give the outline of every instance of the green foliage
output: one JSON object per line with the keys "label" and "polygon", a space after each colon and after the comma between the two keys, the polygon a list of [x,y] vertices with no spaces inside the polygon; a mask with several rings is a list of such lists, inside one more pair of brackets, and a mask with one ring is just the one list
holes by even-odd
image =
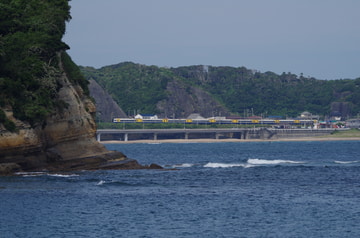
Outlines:
{"label": "green foliage", "polygon": [[16,126],[14,122],[10,120],[6,120],[4,123],[5,128],[9,131],[11,132],[15,132],[16,130]]}
{"label": "green foliage", "polygon": [[256,115],[276,115],[294,117],[298,116],[301,112],[306,111],[322,116],[329,115],[332,102],[348,102],[351,106],[351,113],[355,115],[360,112],[360,78],[355,80],[316,80],[315,78],[299,76],[289,73],[276,74],[272,72],[263,73],[242,67],[227,67],[193,66],[173,68],[161,68],[153,66],[146,66],[128,62],[96,69],[82,66],[82,71],[88,79],[94,79],[113,96],[115,100],[126,112],[140,109],[141,113],[156,113],[156,106],[158,102],[172,96],[166,94],[167,83],[176,80],[181,80],[185,85],[198,87],[206,91],[233,113],[243,116],[248,110],[252,110]]}
{"label": "green foliage", "polygon": [[352,129],[344,131],[340,131],[334,130],[336,131],[332,132],[330,136],[327,137],[331,137],[334,136],[332,137],[349,138],[353,138],[360,137],[360,130],[355,128]]}
{"label": "green foliage", "polygon": [[254,72],[243,67],[238,68],[228,67],[208,67],[208,72],[200,78],[205,78],[206,80],[199,80],[200,69],[187,71],[183,67],[180,71],[177,69],[173,70],[188,81],[195,82],[213,95],[218,99],[232,111],[241,115],[244,110],[253,109],[256,114],[281,115],[296,116],[303,111],[307,110],[324,115],[329,111],[330,102],[332,98],[332,91],[323,87],[323,81],[317,80],[310,78],[300,78],[290,73],[280,75],[270,72],[262,73],[258,72]]}
{"label": "green foliage", "polygon": [[7,118],[5,113],[4,111],[0,109],[0,124],[3,124],[6,129],[11,132],[15,132],[16,131],[16,127],[15,123]]}
{"label": "green foliage", "polygon": [[172,74],[170,70],[153,66],[146,66],[127,62],[117,65],[105,67],[98,70],[91,68],[87,68],[81,67],[83,74],[89,79],[94,79],[106,90],[112,95],[114,99],[126,112],[136,110],[142,113],[157,113],[156,108],[157,102],[166,98],[165,90],[168,82],[171,78]]}
{"label": "green foliage", "polygon": [[72,83],[80,85],[84,91],[85,94],[87,95],[91,94],[89,92],[88,85],[89,83],[82,74],[78,66],[73,62],[71,58],[66,52],[62,52],[61,57],[62,63],[64,67],[65,73],[66,73],[68,78],[70,79]]}
{"label": "green foliage", "polygon": [[[10,105],[14,112],[14,116],[19,119],[27,121],[32,125],[42,123],[47,115],[54,110],[57,105],[56,96],[59,86],[56,79],[61,75],[57,53],[70,48],[61,40],[65,32],[66,22],[70,20],[70,7],[67,0],[54,0],[50,1],[28,0],[2,0],[0,5],[0,106]],[[64,54],[62,58],[65,62],[66,73],[75,78],[75,81],[85,88],[86,82],[78,74],[69,57]]]}
{"label": "green foliage", "polygon": [[1,123],[5,122],[7,118],[4,111],[0,109],[0,123]]}

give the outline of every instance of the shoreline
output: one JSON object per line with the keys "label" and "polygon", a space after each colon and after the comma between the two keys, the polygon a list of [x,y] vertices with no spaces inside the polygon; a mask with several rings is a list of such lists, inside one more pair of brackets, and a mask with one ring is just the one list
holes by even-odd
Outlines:
{"label": "shoreline", "polygon": [[312,141],[360,141],[360,137],[300,137],[298,138],[292,138],[272,139],[268,140],[266,139],[175,139],[153,140],[141,140],[119,141],[115,140],[107,141],[100,141],[101,144],[150,144],[173,143],[215,143],[230,142],[234,143],[255,142],[289,142]]}

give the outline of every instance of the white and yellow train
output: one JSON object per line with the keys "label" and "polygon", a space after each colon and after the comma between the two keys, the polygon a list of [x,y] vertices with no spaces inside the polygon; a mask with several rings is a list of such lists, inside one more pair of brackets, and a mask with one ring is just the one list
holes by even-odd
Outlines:
{"label": "white and yellow train", "polygon": [[315,124],[319,121],[315,120],[307,119],[247,119],[170,119],[166,118],[162,119],[144,119],[122,118],[113,118],[113,123],[168,123],[191,124],[234,124],[249,125],[247,124],[256,125],[262,124],[267,125],[307,125],[307,126]]}

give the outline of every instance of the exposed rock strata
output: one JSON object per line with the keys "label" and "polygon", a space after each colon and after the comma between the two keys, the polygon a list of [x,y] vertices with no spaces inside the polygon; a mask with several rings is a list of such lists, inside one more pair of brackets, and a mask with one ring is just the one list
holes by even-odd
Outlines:
{"label": "exposed rock strata", "polygon": [[83,92],[82,87],[71,84],[64,73],[58,80],[58,83],[61,87],[56,98],[63,101],[67,107],[58,109],[51,115],[47,119],[43,125],[39,125],[33,128],[26,122],[20,121],[13,117],[11,108],[7,108],[5,111],[9,119],[16,123],[18,130],[14,133],[7,131],[0,123],[0,174],[9,174],[20,171],[65,171],[82,170],[105,169],[134,169],[153,168],[150,166],[143,166],[137,163],[137,161],[130,159],[120,152],[113,151],[109,151],[102,145],[95,140],[96,125],[93,118],[96,111],[95,105]]}

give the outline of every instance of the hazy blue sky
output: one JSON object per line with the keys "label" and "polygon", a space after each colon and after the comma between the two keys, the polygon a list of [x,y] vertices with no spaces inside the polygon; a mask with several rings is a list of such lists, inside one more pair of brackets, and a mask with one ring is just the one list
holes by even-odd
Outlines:
{"label": "hazy blue sky", "polygon": [[286,72],[323,79],[356,78],[360,76],[360,0],[354,0],[73,0],[70,2],[72,19],[68,25],[64,41],[72,48],[69,52],[75,62],[80,65],[98,67],[129,61],[142,64],[173,67],[190,65],[243,66],[263,72],[272,71],[279,74]]}

